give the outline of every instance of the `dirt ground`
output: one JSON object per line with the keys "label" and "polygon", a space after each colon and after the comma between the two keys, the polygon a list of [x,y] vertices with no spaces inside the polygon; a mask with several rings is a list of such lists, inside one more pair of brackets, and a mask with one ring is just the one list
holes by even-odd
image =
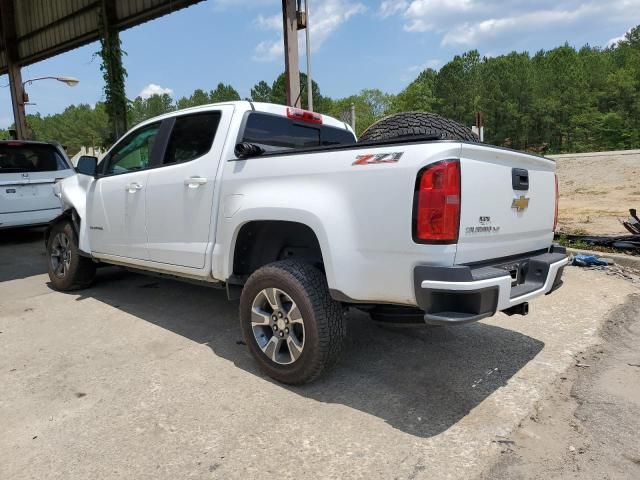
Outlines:
{"label": "dirt ground", "polygon": [[614,311],[604,325],[602,335],[603,343],[578,356],[575,365],[559,378],[549,398],[538,406],[536,411],[512,437],[501,439],[501,461],[481,477],[486,480],[549,479],[640,479],[640,446],[638,433],[640,429],[640,356],[640,322],[637,311],[640,306],[640,295],[629,296],[626,303]]}
{"label": "dirt ground", "polygon": [[[0,234],[0,480],[9,479],[243,479],[472,479],[511,456],[501,452],[514,449],[534,476],[575,456],[585,470],[592,455],[609,478],[638,478],[637,403],[638,370],[636,349],[637,339],[624,333],[640,315],[637,284],[603,272],[567,267],[564,286],[553,294],[534,300],[528,317],[499,315],[474,324],[448,328],[403,329],[377,325],[361,312],[348,313],[349,336],[344,354],[337,368],[312,385],[286,388],[261,374],[241,341],[236,303],[228,301],[223,291],[133,274],[114,268],[101,268],[93,288],[68,294],[49,289],[41,231],[26,231]],[[546,462],[531,463],[523,456],[529,416],[540,419],[530,428],[542,428],[554,412],[561,416],[549,419],[557,428],[538,433],[544,446],[561,436]],[[599,332],[607,321],[620,323],[624,341],[617,339],[601,364],[582,354],[594,346],[609,351]],[[582,400],[584,435],[574,439],[570,424],[573,405],[572,391]],[[512,463],[494,471],[506,478],[516,477],[517,456]],[[595,375],[572,388],[573,375]],[[620,383],[620,393],[601,390]],[[576,360],[593,365],[577,371]]]}
{"label": "dirt ground", "polygon": [[617,219],[626,219],[630,208],[640,209],[640,151],[612,152],[550,156],[556,160],[560,189],[559,220],[560,230],[566,233],[604,235],[629,234]]}

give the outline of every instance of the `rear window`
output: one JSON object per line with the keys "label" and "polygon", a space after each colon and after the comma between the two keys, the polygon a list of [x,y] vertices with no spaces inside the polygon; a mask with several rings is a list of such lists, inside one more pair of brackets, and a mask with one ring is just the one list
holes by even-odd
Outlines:
{"label": "rear window", "polygon": [[292,120],[281,116],[263,113],[250,113],[247,119],[242,141],[260,145],[270,150],[294,149],[355,143],[355,138],[348,130],[322,125],[307,124]]}
{"label": "rear window", "polygon": [[0,144],[0,173],[17,173],[40,172],[63,170],[71,168],[54,147],[46,145],[12,144]]}
{"label": "rear window", "polygon": [[176,118],[167,149],[164,160],[164,164],[187,162],[197,158],[207,153],[211,149],[220,119],[220,112],[208,112],[191,115],[181,116]]}

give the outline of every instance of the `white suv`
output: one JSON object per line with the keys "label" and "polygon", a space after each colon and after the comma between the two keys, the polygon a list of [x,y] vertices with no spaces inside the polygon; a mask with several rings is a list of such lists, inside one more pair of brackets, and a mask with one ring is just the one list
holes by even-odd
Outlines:
{"label": "white suv", "polygon": [[32,226],[46,224],[56,217],[61,213],[61,207],[59,199],[54,195],[53,186],[56,182],[75,174],[74,170],[64,151],[57,145],[48,143],[31,141],[0,141],[0,229],[12,227]]}

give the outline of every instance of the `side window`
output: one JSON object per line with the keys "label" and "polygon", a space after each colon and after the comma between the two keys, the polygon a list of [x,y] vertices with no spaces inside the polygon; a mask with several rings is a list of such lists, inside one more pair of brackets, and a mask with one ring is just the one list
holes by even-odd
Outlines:
{"label": "side window", "polygon": [[345,129],[341,129],[333,127],[323,126],[321,135],[322,135],[322,146],[341,145],[347,145],[356,143],[356,140],[353,134],[349,131]]}
{"label": "side window", "polygon": [[216,133],[221,116],[220,112],[207,112],[176,117],[164,159],[164,165],[191,161],[207,153],[211,149]]}
{"label": "side window", "polygon": [[105,175],[119,174],[146,169],[149,165],[151,160],[151,156],[157,135],[160,128],[160,123],[155,123],[144,127],[134,132],[117,146],[109,156],[108,163],[104,172]]}

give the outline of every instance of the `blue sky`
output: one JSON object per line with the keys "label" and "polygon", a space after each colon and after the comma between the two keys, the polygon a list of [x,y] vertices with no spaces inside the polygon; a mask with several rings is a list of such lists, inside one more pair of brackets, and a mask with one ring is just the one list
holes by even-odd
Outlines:
{"label": "blue sky", "polygon": [[[323,94],[340,98],[367,88],[377,88],[394,93],[398,92],[426,66],[437,68],[457,54],[475,48],[483,55],[497,55],[514,50],[534,52],[563,44],[605,46],[640,22],[640,0],[406,0],[394,1],[372,0],[309,0],[311,11],[312,72]],[[123,60],[128,73],[127,93],[130,98],[155,91],[168,91],[176,98],[190,94],[195,88],[212,89],[218,82],[231,83],[243,96],[248,96],[252,86],[260,80],[271,82],[283,70],[280,0],[208,0],[197,5],[123,32],[121,36],[127,56]],[[82,80],[78,86],[71,88],[54,81],[40,81],[28,87],[30,98],[37,105],[27,106],[28,113],[54,114],[75,103],[93,103],[103,99],[99,59],[94,57],[98,44],[93,44],[23,68],[23,80],[45,75],[72,75]],[[0,126],[5,128],[13,121],[6,75],[0,81]]]}

